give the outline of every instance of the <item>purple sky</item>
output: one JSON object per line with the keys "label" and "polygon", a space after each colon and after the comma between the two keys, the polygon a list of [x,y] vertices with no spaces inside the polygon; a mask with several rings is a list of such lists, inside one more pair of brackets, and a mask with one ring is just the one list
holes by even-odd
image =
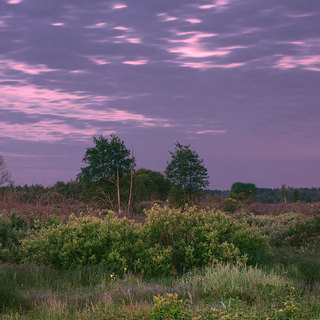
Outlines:
{"label": "purple sky", "polygon": [[234,181],[250,181],[261,187],[278,187],[284,184],[292,186],[320,186],[320,0],[130,0],[123,1],[99,0],[0,0],[0,150],[17,184],[52,184],[57,181],[74,179],[79,171],[86,148],[92,145],[92,136],[116,133],[134,151],[138,166],[163,171],[175,142],[190,144],[204,160],[210,176],[211,188],[229,188]]}

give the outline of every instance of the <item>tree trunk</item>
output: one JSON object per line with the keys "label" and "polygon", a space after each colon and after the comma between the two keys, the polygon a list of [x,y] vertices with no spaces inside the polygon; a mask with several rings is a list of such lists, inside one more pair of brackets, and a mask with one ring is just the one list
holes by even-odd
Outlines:
{"label": "tree trunk", "polygon": [[120,192],[119,177],[119,170],[117,166],[117,186],[118,202],[118,213],[121,213],[121,205],[120,196]]}
{"label": "tree trunk", "polygon": [[[130,189],[129,195],[128,206],[128,215],[130,214],[130,210],[131,202],[132,195],[133,179],[133,170],[131,167],[131,174]],[[133,213],[132,216],[133,218]]]}

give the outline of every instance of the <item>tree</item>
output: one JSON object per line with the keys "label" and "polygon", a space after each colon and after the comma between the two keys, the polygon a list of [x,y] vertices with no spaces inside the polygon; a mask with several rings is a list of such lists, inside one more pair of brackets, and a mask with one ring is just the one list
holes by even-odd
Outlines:
{"label": "tree", "polygon": [[171,160],[169,164],[167,161],[167,166],[165,170],[165,174],[170,181],[179,188],[180,188],[184,195],[183,201],[189,200],[191,195],[198,192],[202,190],[209,185],[207,170],[204,165],[203,159],[200,159],[198,154],[194,151],[190,149],[190,145],[183,145],[178,142],[175,145],[175,149],[172,153],[170,150]]}
{"label": "tree", "polygon": [[135,187],[134,196],[137,202],[150,201],[154,201],[159,200],[163,201],[167,200],[168,195],[170,187],[170,182],[166,179],[162,173],[154,171],[147,169],[141,168],[136,171],[133,178]]}
{"label": "tree", "polygon": [[293,194],[293,200],[294,202],[298,202],[299,198],[299,193],[298,189],[294,189]]}
{"label": "tree", "polygon": [[281,187],[280,192],[280,196],[282,200],[283,200],[286,205],[288,197],[289,196],[289,192],[287,187],[284,183]]}
{"label": "tree", "polygon": [[94,137],[93,140],[95,146],[87,149],[82,161],[88,164],[88,166],[80,169],[82,170],[78,175],[78,179],[85,182],[96,181],[105,181],[116,178],[118,205],[118,210],[121,211],[120,206],[120,179],[123,175],[128,174],[135,168],[135,161],[134,157],[130,157],[130,150],[127,149],[124,143],[121,139],[112,133],[109,140],[101,135],[98,138]]}
{"label": "tree", "polygon": [[6,165],[4,160],[2,156],[0,154],[0,186],[1,186],[7,183],[8,184],[12,183],[11,177],[11,173],[6,169]]}
{"label": "tree", "polygon": [[234,182],[228,195],[229,199],[230,198],[241,201],[255,201],[257,193],[257,187],[252,183],[236,182]]}
{"label": "tree", "polygon": [[79,181],[96,181],[105,180],[116,177],[118,173],[120,177],[124,174],[130,172],[132,166],[135,166],[135,161],[134,157],[130,157],[130,150],[127,149],[124,143],[121,139],[112,133],[110,141],[101,135],[97,138],[93,136],[93,141],[95,146],[91,148],[87,148],[85,155],[82,160],[83,162],[88,164],[88,167],[81,168],[81,172],[78,176]]}

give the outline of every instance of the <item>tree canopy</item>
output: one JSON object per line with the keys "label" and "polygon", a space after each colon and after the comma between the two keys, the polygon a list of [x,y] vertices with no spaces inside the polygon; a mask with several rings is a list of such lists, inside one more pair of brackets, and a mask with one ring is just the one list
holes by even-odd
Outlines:
{"label": "tree canopy", "polygon": [[256,185],[252,183],[236,182],[232,185],[232,186],[228,196],[231,198],[241,201],[254,201],[256,198],[257,193],[257,189]]}
{"label": "tree canopy", "polygon": [[175,149],[172,153],[170,150],[171,160],[167,165],[165,172],[166,176],[172,183],[188,192],[194,192],[199,191],[203,189],[209,185],[207,170],[204,165],[203,159],[200,159],[198,154],[194,151],[190,149],[190,145],[183,145],[178,142],[175,145]]}
{"label": "tree canopy", "polygon": [[95,146],[87,149],[82,161],[88,164],[88,167],[81,168],[81,172],[77,175],[80,181],[93,181],[106,180],[117,176],[117,171],[120,176],[126,173],[129,173],[131,169],[135,167],[135,158],[130,156],[130,150],[128,150],[124,143],[120,138],[113,134],[112,134],[109,139],[102,136],[94,137],[93,140]]}

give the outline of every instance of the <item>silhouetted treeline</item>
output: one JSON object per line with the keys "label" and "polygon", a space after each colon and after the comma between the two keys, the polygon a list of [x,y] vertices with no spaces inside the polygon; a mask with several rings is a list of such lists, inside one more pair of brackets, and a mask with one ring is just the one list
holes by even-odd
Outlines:
{"label": "silhouetted treeline", "polygon": [[[288,202],[295,202],[299,201],[308,203],[315,202],[320,202],[320,188],[297,188],[287,187],[288,193]],[[275,188],[274,189],[268,188],[258,188],[257,191],[256,202],[260,202],[266,204],[279,203],[283,201],[281,197],[281,188]],[[217,200],[227,198],[230,190],[208,190],[204,193],[213,195]]]}
{"label": "silhouetted treeline", "polygon": [[[12,186],[0,187],[0,193],[1,199],[9,195],[13,196],[18,201],[30,204],[49,203],[64,201],[83,201],[88,202],[93,201],[110,203],[106,207],[112,207],[111,203],[115,201],[115,187],[114,182],[110,181],[95,182],[90,184],[77,181],[71,181],[67,182],[59,181],[52,186],[47,187],[37,184],[36,185]],[[145,169],[140,169],[134,174],[133,201],[136,205],[146,202],[159,200],[164,202],[168,199],[174,202],[174,189],[167,179],[160,173]],[[320,202],[320,188],[297,188],[287,187],[288,202],[296,202],[298,201],[307,203],[316,202]],[[258,188],[257,191],[256,201],[265,204],[275,204],[283,202],[280,188]],[[228,198],[229,190],[206,190],[203,194],[214,198],[217,202]],[[123,179],[121,186],[121,196],[123,201],[126,202],[128,197],[130,179]]]}

